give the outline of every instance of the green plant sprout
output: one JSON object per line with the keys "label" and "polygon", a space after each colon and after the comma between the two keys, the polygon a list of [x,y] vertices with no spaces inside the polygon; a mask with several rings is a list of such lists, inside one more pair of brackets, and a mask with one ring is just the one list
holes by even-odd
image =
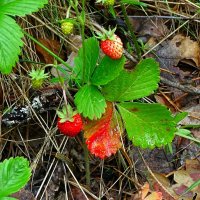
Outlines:
{"label": "green plant sprout", "polygon": [[[99,58],[99,46],[96,38],[92,37],[85,40],[85,46],[87,46],[85,53],[86,58],[86,71],[85,84],[78,91],[75,96],[75,104],[79,113],[92,120],[95,119],[100,118],[105,111],[106,105],[106,101],[116,102],[116,105],[125,125],[129,139],[132,140],[133,144],[144,148],[152,148],[161,146],[171,142],[174,137],[174,133],[176,132],[176,123],[170,112],[163,106],[159,104],[153,104],[139,103],[137,100],[151,94],[157,89],[159,80],[159,64],[152,58],[141,60],[136,67],[131,71],[124,70],[125,56],[118,60],[113,60],[106,56]],[[75,59],[74,75],[77,79],[81,79],[83,71],[82,70],[83,57],[82,48],[78,51],[78,55]],[[137,102],[127,102],[135,100]]]}

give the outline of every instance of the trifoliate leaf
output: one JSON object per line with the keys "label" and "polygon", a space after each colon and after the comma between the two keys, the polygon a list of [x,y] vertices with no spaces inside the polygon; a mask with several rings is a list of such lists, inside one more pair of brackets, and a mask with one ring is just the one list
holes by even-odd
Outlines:
{"label": "trifoliate leaf", "polygon": [[89,119],[100,118],[105,111],[106,106],[106,102],[105,99],[96,86],[90,85],[86,85],[83,87],[76,93],[75,98],[75,103],[78,111],[80,114],[81,112],[84,117],[88,117]]}
{"label": "trifoliate leaf", "polygon": [[74,58],[74,65],[75,63],[74,71],[76,75],[77,79],[79,79],[83,81],[84,83],[88,83],[93,73],[96,66],[97,61],[99,56],[99,45],[97,39],[94,37],[87,39],[84,41],[85,49],[85,53],[84,55],[83,48],[83,47],[80,48],[78,52],[78,56]]}
{"label": "trifoliate leaf", "polygon": [[86,143],[88,148],[91,153],[98,157],[102,159],[109,157],[113,154],[115,154],[117,151],[121,146],[120,136],[122,131],[121,130],[121,126],[120,119],[117,115],[116,111],[114,111],[113,104],[109,102],[108,101],[106,111],[101,118],[102,119],[96,120],[92,120],[94,121],[88,120],[84,125],[84,136],[86,139]]}
{"label": "trifoliate leaf", "polygon": [[[26,14],[30,14],[37,11],[45,5],[43,4],[47,4],[48,2],[48,0],[1,0],[0,3],[0,14],[6,14],[14,16],[25,16]],[[15,33],[14,31],[13,33]]]}
{"label": "trifoliate leaf", "polygon": [[18,191],[23,187],[24,187],[29,180],[31,175],[31,169],[30,169],[28,160],[22,157],[17,157],[15,158],[10,158],[8,161],[7,159],[0,163],[0,198],[3,197],[7,196]]}
{"label": "trifoliate leaf", "polygon": [[144,97],[151,94],[156,88],[157,90],[159,79],[159,69],[158,64],[154,59],[150,58],[143,60],[136,66],[134,70],[130,71],[123,70],[118,77],[104,86],[102,91],[106,99],[110,101],[125,101],[132,100]]}
{"label": "trifoliate leaf", "polygon": [[104,57],[97,68],[95,70],[91,80],[92,84],[97,85],[104,85],[111,81],[119,75],[119,74],[122,70],[124,66],[125,62],[125,59],[122,55],[122,58],[117,60],[114,60],[108,57],[109,56],[104,56]]}
{"label": "trifoliate leaf", "polygon": [[22,50],[19,48],[23,46],[23,43],[21,39],[23,36],[23,35],[20,28],[16,22],[15,21],[15,20],[8,16],[1,14],[0,15],[0,61],[0,72],[2,72],[4,74],[8,74],[11,72],[12,68],[16,63],[18,60],[18,56]]}
{"label": "trifoliate leaf", "polygon": [[154,104],[136,103],[128,102],[126,103],[122,103],[118,104],[118,107],[125,125],[127,131],[128,137],[132,141],[135,146],[139,146],[143,148],[150,148],[159,147],[171,142],[174,137],[174,134],[176,131],[174,119],[171,115],[167,108],[159,104]]}

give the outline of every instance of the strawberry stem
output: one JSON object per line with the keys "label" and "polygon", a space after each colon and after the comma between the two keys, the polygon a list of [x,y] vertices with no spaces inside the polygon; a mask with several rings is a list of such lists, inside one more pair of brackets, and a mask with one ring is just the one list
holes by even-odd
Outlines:
{"label": "strawberry stem", "polygon": [[63,86],[62,92],[63,90],[63,96],[66,107],[66,117],[69,118],[70,117],[69,114],[67,107],[68,103],[67,101],[65,88]]}
{"label": "strawberry stem", "polygon": [[73,71],[73,68],[58,56],[46,47],[36,39],[33,37],[28,33],[26,31],[22,31],[24,35],[25,35],[29,38],[34,42],[44,49],[46,51],[57,60],[60,62],[70,70],[68,71]]}
{"label": "strawberry stem", "polygon": [[66,18],[69,18],[71,7],[71,5],[69,5],[69,6],[66,13]]}
{"label": "strawberry stem", "polygon": [[123,3],[121,3],[122,12],[125,18],[125,21],[128,27],[128,29],[130,33],[133,40],[134,46],[135,44],[136,51],[138,58],[139,61],[141,58],[141,50],[139,45],[137,41],[137,39],[134,33],[130,23],[128,17],[126,10],[126,9]]}
{"label": "strawberry stem", "polygon": [[85,0],[82,0],[82,12],[79,12],[78,8],[79,7],[74,5],[78,5],[78,1],[76,0],[74,1],[76,2],[72,5],[76,13],[77,17],[77,19],[78,19],[81,26],[80,30],[82,41],[83,57],[83,68],[82,81],[82,85],[83,85],[85,81],[84,82],[85,78],[85,65],[86,61],[85,54],[85,46],[84,42],[85,38]]}
{"label": "strawberry stem", "polygon": [[86,143],[84,137],[83,138],[83,144],[84,156],[85,162],[86,176],[86,184],[90,189],[90,180],[91,178],[90,173],[90,169],[89,154],[88,149],[86,145]]}

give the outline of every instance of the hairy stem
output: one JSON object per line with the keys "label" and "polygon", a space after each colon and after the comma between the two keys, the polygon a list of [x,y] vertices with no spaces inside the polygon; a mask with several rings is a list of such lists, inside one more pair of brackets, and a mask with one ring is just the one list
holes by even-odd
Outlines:
{"label": "hairy stem", "polygon": [[138,55],[138,60],[142,59],[141,58],[141,50],[139,45],[137,41],[137,39],[134,33],[129,20],[128,17],[126,10],[126,9],[123,3],[121,3],[122,12],[125,18],[125,21],[128,27],[128,29],[130,33],[134,44],[136,49],[137,57]]}
{"label": "hairy stem", "polygon": [[82,12],[80,13],[78,9],[78,2],[79,1],[75,0],[74,7],[74,9],[76,13],[76,15],[79,21],[81,27],[80,29],[82,30],[80,30],[82,41],[83,57],[83,68],[82,81],[82,85],[84,84],[85,80],[85,65],[86,61],[85,54],[85,46],[84,42],[85,38],[85,0],[82,0]]}
{"label": "hairy stem", "polygon": [[24,35],[25,35],[30,38],[30,39],[41,47],[46,51],[58,61],[64,65],[65,66],[71,71],[73,70],[73,68],[58,56],[50,50],[37,40],[25,31],[23,31]]}
{"label": "hairy stem", "polygon": [[90,180],[91,178],[90,173],[90,169],[89,154],[88,149],[86,145],[84,137],[83,138],[83,142],[84,156],[85,162],[86,176],[86,184],[90,189]]}

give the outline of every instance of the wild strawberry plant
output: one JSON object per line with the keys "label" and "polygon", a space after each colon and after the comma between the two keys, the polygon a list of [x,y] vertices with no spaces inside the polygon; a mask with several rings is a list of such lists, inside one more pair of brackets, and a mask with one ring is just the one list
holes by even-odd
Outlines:
{"label": "wild strawberry plant", "polygon": [[0,34],[0,48],[1,46],[0,55],[0,72],[4,74],[8,74],[12,71],[12,67],[14,67],[16,63],[21,52],[21,48],[23,45],[22,36],[23,38],[23,33],[20,27],[13,18],[13,17],[18,16],[22,17],[33,12],[39,11],[38,10],[38,9],[43,7],[48,1],[49,0],[20,0],[22,1],[16,0],[1,0],[0,3],[0,27],[1,25]]}
{"label": "wild strawberry plant", "polygon": [[[122,132],[121,128],[123,123],[129,139],[137,146],[144,148],[150,148],[159,147],[167,144],[171,142],[176,131],[176,122],[167,108],[158,104],[149,104],[141,102],[141,98],[150,95],[158,88],[159,76],[159,65],[154,59],[150,58],[141,60],[133,70],[129,71],[124,68],[126,60],[123,55],[114,60],[106,55],[102,56],[100,53],[99,41],[94,37],[86,39],[83,30],[81,33],[83,42],[83,46],[79,50],[78,55],[74,60],[74,67],[72,71],[71,79],[75,81],[78,91],[75,95],[74,102],[78,111],[83,117],[88,119],[84,128],[85,132],[86,142],[90,151],[97,156],[101,158],[105,158],[116,152],[121,145],[120,138]],[[11,16],[23,16],[37,10],[47,3],[47,0],[32,0],[22,1],[12,0],[8,1],[4,0],[0,2],[0,21],[1,25],[0,36],[0,43],[1,47],[0,56],[0,71],[5,74],[9,74],[17,60],[23,43],[21,39],[23,37],[22,30]],[[85,13],[84,8],[81,12],[77,9],[78,1],[70,1],[72,6],[76,12],[81,28],[84,30],[85,18]],[[128,3],[141,6],[141,2],[135,1],[121,0],[120,3]],[[13,31],[15,34],[13,38]]]}
{"label": "wild strawberry plant", "polygon": [[[133,142],[134,145],[144,148],[150,148],[159,147],[167,144],[171,142],[174,136],[176,129],[176,125],[175,120],[167,108],[159,104],[152,104],[142,103],[140,99],[153,93],[158,88],[159,76],[159,65],[153,58],[148,58],[140,61],[133,70],[128,70],[124,69],[125,62],[126,60],[124,56],[117,60],[113,60],[107,56],[100,57],[98,40],[94,37],[92,37],[85,40],[86,51],[85,52],[86,59],[85,70],[83,67],[83,48],[80,49],[78,55],[75,59],[75,66],[73,76],[75,77],[76,81],[80,83],[80,87],[75,96],[75,104],[79,113],[81,113],[84,117],[89,119],[84,127],[85,131],[86,143],[90,151],[97,156],[101,158],[105,158],[115,153],[121,145],[120,138],[122,131],[119,125],[123,123],[129,139]],[[114,116],[120,116],[114,120]]]}
{"label": "wild strawberry plant", "polygon": [[82,86],[76,94],[75,97],[75,103],[79,112],[85,117],[88,117],[89,119],[100,118],[105,111],[106,105],[106,100],[101,92],[99,86],[105,85],[119,75],[120,72],[123,68],[125,62],[125,58],[123,57],[120,59],[115,61],[106,56],[101,59],[99,57],[99,44],[96,38],[94,37],[85,40],[85,47],[86,45],[85,54],[86,59],[85,62],[85,69],[83,66],[83,61],[84,57],[83,52],[83,48],[80,49],[77,57],[75,58],[74,63],[75,63],[74,74],[75,77],[78,82],[82,83]]}

